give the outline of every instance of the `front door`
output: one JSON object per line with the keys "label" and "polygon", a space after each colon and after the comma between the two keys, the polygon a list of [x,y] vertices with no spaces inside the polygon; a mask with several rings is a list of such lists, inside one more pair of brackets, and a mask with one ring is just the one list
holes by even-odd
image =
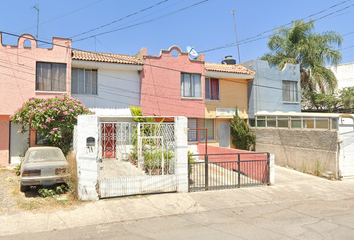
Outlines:
{"label": "front door", "polygon": [[22,125],[16,124],[10,122],[10,164],[19,164],[26,151],[29,147],[29,138],[30,134],[28,126],[26,126],[26,130],[28,131],[23,134],[17,132],[22,128]]}
{"label": "front door", "polygon": [[219,122],[218,125],[218,131],[219,147],[225,147],[229,148],[230,146],[230,123],[228,122]]}

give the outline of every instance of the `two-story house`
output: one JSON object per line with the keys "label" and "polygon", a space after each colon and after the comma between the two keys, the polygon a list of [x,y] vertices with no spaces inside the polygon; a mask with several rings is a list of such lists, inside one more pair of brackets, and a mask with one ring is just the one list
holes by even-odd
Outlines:
{"label": "two-story house", "polygon": [[34,37],[28,34],[24,34],[19,37],[17,46],[4,45],[0,35],[0,101],[0,167],[12,163],[19,163],[23,155],[29,146],[34,146],[37,140],[35,133],[30,131],[24,134],[18,134],[17,132],[21,127],[10,122],[9,117],[26,101],[33,96],[43,98],[47,98],[66,93],[70,95],[71,87],[70,77],[71,75],[71,39],[53,38],[52,48],[49,49],[37,47],[37,42]]}

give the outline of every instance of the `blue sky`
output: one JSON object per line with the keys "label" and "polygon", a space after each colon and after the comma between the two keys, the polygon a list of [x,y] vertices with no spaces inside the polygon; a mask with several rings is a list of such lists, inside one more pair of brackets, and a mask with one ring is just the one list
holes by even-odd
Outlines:
{"label": "blue sky", "polygon": [[[175,44],[185,51],[187,46],[194,46],[196,51],[205,53],[206,61],[220,63],[224,56],[231,55],[238,60],[237,46],[207,51],[236,41],[234,27],[232,8],[236,11],[236,19],[239,41],[259,35],[262,39],[240,44],[241,62],[261,57],[267,50],[267,36],[273,32],[261,33],[291,22],[295,19],[300,19],[329,8],[325,11],[306,20],[319,18],[328,14],[332,14],[315,22],[315,28],[316,32],[336,31],[340,34],[346,34],[342,48],[347,48],[342,51],[343,58],[342,63],[354,62],[354,32],[354,0],[299,0],[295,1],[265,0],[250,0],[246,1],[226,0],[176,0],[131,0],[127,1],[109,0],[71,0],[49,1],[39,0],[40,17],[39,22],[39,40],[51,41],[53,36],[73,39],[72,47],[84,50],[134,55],[143,47],[147,47],[148,54],[158,55],[160,49],[166,49]],[[29,33],[36,37],[37,11],[32,7],[37,4],[37,0],[1,1],[0,31],[18,34]],[[155,6],[115,23],[76,37],[73,36],[117,20],[154,5]],[[3,34],[3,44],[16,45],[17,38]],[[101,33],[126,27],[134,24],[138,25],[106,34]],[[171,14],[170,13],[194,4],[198,5]],[[103,34],[81,41],[77,41],[96,34]],[[331,8],[334,4],[339,4],[338,6]]]}

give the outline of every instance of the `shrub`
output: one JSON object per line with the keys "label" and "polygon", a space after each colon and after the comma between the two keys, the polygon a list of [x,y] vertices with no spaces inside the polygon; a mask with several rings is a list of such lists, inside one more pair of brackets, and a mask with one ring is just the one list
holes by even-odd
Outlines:
{"label": "shrub", "polygon": [[77,167],[76,154],[70,151],[66,157],[69,165],[69,167],[67,171],[67,174],[65,178],[65,181],[67,185],[67,189],[70,194],[74,200],[77,200],[78,198],[78,182]]}

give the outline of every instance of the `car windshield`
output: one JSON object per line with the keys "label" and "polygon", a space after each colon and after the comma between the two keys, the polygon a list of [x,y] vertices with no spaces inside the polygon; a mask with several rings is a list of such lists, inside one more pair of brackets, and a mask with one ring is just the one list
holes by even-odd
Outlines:
{"label": "car windshield", "polygon": [[44,162],[55,161],[61,161],[65,160],[65,158],[61,150],[59,149],[48,148],[44,148],[42,149],[38,149],[32,150],[26,154],[26,162]]}

